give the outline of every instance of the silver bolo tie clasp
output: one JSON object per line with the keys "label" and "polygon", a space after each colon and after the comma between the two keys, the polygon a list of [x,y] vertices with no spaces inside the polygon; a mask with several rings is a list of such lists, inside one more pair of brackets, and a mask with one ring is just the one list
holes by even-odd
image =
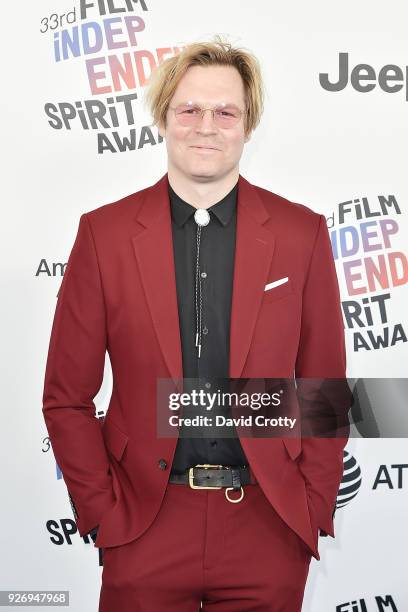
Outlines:
{"label": "silver bolo tie clasp", "polygon": [[209,224],[210,220],[210,215],[206,209],[199,208],[194,212],[194,217],[197,227],[197,232],[196,239],[197,243],[196,258],[196,271],[195,294],[196,318],[196,339],[195,344],[198,349],[198,356],[200,359],[201,353],[201,339],[202,317],[202,297],[201,278],[199,260],[201,233],[201,228]]}

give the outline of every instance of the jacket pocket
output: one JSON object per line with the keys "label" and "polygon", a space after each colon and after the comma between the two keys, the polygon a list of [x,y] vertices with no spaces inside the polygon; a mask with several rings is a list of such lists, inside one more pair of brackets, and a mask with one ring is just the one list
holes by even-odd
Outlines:
{"label": "jacket pocket", "polygon": [[288,281],[270,289],[264,291],[264,295],[262,300],[262,304],[266,304],[285,297],[293,293],[293,286],[290,278]]}
{"label": "jacket pocket", "polygon": [[120,463],[129,440],[129,436],[120,429],[118,425],[115,424],[115,422],[107,418],[103,424],[102,431],[106,447],[111,455]]}
{"label": "jacket pocket", "polygon": [[298,437],[282,437],[282,441],[290,457],[294,461],[296,461],[302,450],[301,443],[301,439]]}

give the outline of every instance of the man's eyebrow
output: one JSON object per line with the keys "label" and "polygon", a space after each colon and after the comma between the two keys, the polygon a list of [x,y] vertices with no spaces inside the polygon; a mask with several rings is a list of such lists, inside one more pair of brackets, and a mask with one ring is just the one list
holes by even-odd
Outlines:
{"label": "man's eyebrow", "polygon": [[[198,100],[189,98],[191,99],[181,99],[179,103],[190,103],[203,105],[204,103]],[[223,100],[218,100],[218,101],[214,103],[214,105],[218,105],[222,104],[225,105],[234,104],[234,105],[239,103],[235,102],[234,102],[230,100],[226,101],[225,99]]]}
{"label": "man's eyebrow", "polygon": [[202,108],[206,107],[207,108],[213,107],[214,108],[221,106],[232,106],[239,107],[239,104],[235,102],[227,101],[228,102],[223,101],[219,101],[216,103],[212,104],[208,106],[196,100],[181,100],[177,102],[172,105],[177,106],[181,104],[190,104],[199,106]]}

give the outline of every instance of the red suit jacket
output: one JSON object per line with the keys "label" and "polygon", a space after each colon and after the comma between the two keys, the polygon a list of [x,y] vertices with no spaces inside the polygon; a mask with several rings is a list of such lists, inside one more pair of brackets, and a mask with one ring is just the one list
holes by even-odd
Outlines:
{"label": "red suit jacket", "polygon": [[[159,511],[169,476],[177,438],[158,437],[156,429],[156,379],[183,377],[167,173],[157,183],[134,194],[81,215],[78,230],[59,291],[50,340],[44,382],[43,413],[56,460],[61,469],[73,504],[77,526],[81,537],[99,524],[95,545],[103,548],[128,543],[146,531]],[[346,355],[338,284],[325,216],[252,184],[239,174],[235,260],[230,333],[230,378],[346,377]],[[333,519],[337,494],[343,472],[343,452],[349,430],[340,438],[241,438],[241,443],[260,486],[278,514],[307,545],[316,559],[321,559],[318,550],[319,528],[334,538]],[[103,422],[95,417],[94,398],[102,385],[106,350],[109,355],[113,376],[113,389],[106,417]],[[266,284],[288,276],[288,281],[264,292]]]}

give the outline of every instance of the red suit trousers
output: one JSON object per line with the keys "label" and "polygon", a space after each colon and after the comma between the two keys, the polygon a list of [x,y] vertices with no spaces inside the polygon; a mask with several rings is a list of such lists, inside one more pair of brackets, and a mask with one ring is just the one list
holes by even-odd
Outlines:
{"label": "red suit trousers", "polygon": [[[300,612],[312,554],[305,543],[278,515],[258,484],[244,485],[244,497],[240,503],[230,503],[225,496],[225,489],[192,489],[187,485],[168,483],[161,507],[151,526],[138,538],[126,544],[103,549],[103,569],[98,612]],[[234,499],[240,496],[238,491],[228,493]]]}

